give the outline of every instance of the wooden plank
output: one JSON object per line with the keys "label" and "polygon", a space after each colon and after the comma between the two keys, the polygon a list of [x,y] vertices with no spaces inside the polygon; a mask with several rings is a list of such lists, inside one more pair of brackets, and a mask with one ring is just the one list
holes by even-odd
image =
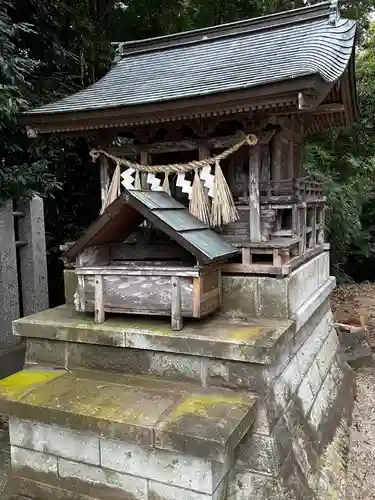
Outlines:
{"label": "wooden plank", "polygon": [[295,257],[288,261],[288,263],[282,266],[282,273],[285,275],[290,273],[304,263],[323,252],[327,250],[326,245],[322,244],[315,247],[307,251],[301,255]]}
{"label": "wooden plank", "polygon": [[140,260],[138,261],[147,260],[153,261],[156,260],[174,260],[184,261],[191,260],[191,254],[178,245],[171,241],[168,245],[160,243],[161,244],[148,244],[142,241],[133,244],[125,243],[114,243],[110,245],[110,256],[112,260]]}
{"label": "wooden plank", "polygon": [[[241,135],[231,135],[229,136],[215,137],[207,139],[193,139],[177,141],[165,141],[148,144],[130,144],[122,146],[118,146],[110,148],[109,151],[112,155],[119,156],[130,156],[144,154],[157,154],[177,152],[182,152],[199,150],[209,152],[212,150],[217,149],[229,148],[241,141]],[[271,139],[275,131],[266,131],[262,132],[257,131],[253,132],[258,136],[258,144],[267,144]],[[208,158],[210,153],[207,154],[209,155],[198,158],[201,159]]]}
{"label": "wooden plank", "polygon": [[95,323],[101,324],[105,321],[104,305],[103,294],[103,277],[97,274],[94,278],[95,303]]}
{"label": "wooden plank", "polygon": [[260,158],[260,146],[258,145],[250,150],[249,159],[249,214],[250,236],[250,241],[261,241],[260,211],[259,194],[259,180]]}
{"label": "wooden plank", "polygon": [[217,310],[219,305],[219,297],[218,292],[216,295],[211,297],[206,300],[203,301],[201,307],[201,317],[203,317]]}
{"label": "wooden plank", "polygon": [[177,331],[182,330],[183,326],[183,321],[181,311],[181,285],[180,278],[172,275],[171,282],[171,327],[173,331]]}
{"label": "wooden plank", "polygon": [[[150,310],[157,311],[157,314],[171,315],[171,303],[172,299],[171,280],[171,276],[103,276],[103,288],[104,306],[105,310],[114,309],[124,312],[135,311],[142,314]],[[181,300],[181,314],[191,316],[193,305],[193,280],[190,278],[180,278]],[[85,298],[86,306],[95,302],[95,284],[94,277],[85,276]]]}
{"label": "wooden plank", "polygon": [[291,238],[277,238],[265,241],[259,242],[248,242],[245,244],[243,244],[244,247],[254,249],[260,249],[260,250],[264,249],[283,248],[287,248],[293,246],[301,240],[297,237]]}
{"label": "wooden plank", "polygon": [[199,271],[194,269],[186,270],[182,268],[165,268],[165,269],[157,267],[143,268],[134,269],[130,268],[112,268],[104,266],[103,268],[84,268],[76,269],[76,273],[79,275],[93,275],[114,276],[170,276],[174,275],[182,277],[195,277],[199,276]]}
{"label": "wooden plank", "polygon": [[210,291],[203,294],[201,299],[202,303],[206,301],[210,300],[213,298],[218,298],[219,296],[219,292],[217,288],[214,288],[216,289]]}
{"label": "wooden plank", "polygon": [[253,264],[249,265],[237,264],[227,264],[223,266],[223,274],[259,274],[280,276],[283,275],[283,271],[282,267],[275,266],[266,264]]}
{"label": "wooden plank", "polygon": [[197,278],[193,278],[193,317],[198,318],[200,317],[201,301],[201,279],[202,278],[198,277]]}

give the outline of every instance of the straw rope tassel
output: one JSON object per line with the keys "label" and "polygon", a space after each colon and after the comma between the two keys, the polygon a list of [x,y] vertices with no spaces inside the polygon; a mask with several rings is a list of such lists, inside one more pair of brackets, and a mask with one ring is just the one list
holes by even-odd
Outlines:
{"label": "straw rope tassel", "polygon": [[135,176],[135,182],[134,184],[135,190],[141,190],[142,188],[140,173],[139,171],[136,171]]}
{"label": "straw rope tassel", "polygon": [[[101,149],[94,149],[90,151],[93,162],[102,154],[116,163],[116,168],[105,199],[102,206],[101,213],[120,195],[121,181],[120,164],[128,169],[122,174],[123,180],[122,184],[128,189],[141,189],[140,172],[146,172],[153,175],[157,182],[153,190],[163,190],[170,195],[169,175],[173,173],[184,178],[184,174],[191,171],[195,171],[194,183],[195,187],[195,199],[190,201],[191,209],[201,215],[202,220],[206,218],[206,209],[208,210],[209,203],[198,173],[198,169],[205,169],[215,164],[215,177],[213,189],[214,193],[211,212],[211,225],[218,226],[232,222],[238,219],[238,214],[234,204],[233,198],[220,166],[220,161],[228,157],[240,149],[243,145],[253,146],[257,145],[257,137],[253,134],[246,135],[241,133],[239,137],[239,142],[218,155],[202,160],[189,161],[185,163],[178,163],[163,165],[142,165],[123,158],[116,157]],[[156,177],[156,173],[163,173],[165,177],[162,189],[159,181]],[[135,182],[131,177],[136,173]],[[200,208],[198,200],[203,201]]]}
{"label": "straw rope tassel", "polygon": [[211,216],[211,226],[221,226],[238,220],[238,215],[230,189],[227,183],[218,160],[215,161],[215,176],[213,192],[214,192],[212,203]]}
{"label": "straw rope tassel", "polygon": [[193,180],[191,199],[189,205],[189,209],[190,213],[199,219],[206,224],[209,224],[210,220],[210,213],[208,196],[206,196],[199,174],[198,169],[194,172],[194,182]]}
{"label": "straw rope tassel", "polygon": [[107,207],[112,203],[120,196],[121,192],[121,172],[120,165],[121,164],[117,163],[113,176],[101,209],[100,214],[102,214]]}
{"label": "straw rope tassel", "polygon": [[169,173],[166,173],[164,177],[164,180],[162,185],[163,189],[167,194],[171,196],[170,182],[169,179]]}

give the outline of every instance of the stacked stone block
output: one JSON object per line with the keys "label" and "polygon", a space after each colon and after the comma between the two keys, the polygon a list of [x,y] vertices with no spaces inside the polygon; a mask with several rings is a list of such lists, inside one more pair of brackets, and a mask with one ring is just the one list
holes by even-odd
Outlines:
{"label": "stacked stone block", "polygon": [[[83,434],[59,427],[19,420],[12,418],[10,428],[12,464],[14,474],[24,479],[22,490],[28,495],[28,489],[33,488],[42,499],[53,491],[54,498],[69,498],[69,492],[100,499],[147,500],[155,500],[163,495],[167,498],[186,500],[203,500],[220,499],[229,465],[222,463],[172,452],[143,448],[135,444],[105,438],[92,434]],[[40,484],[49,484],[53,490],[44,489]]]}
{"label": "stacked stone block", "polygon": [[209,391],[226,389],[236,394],[253,394],[258,400],[253,424],[245,429],[239,442],[225,458],[212,455],[202,457],[200,447],[175,450],[158,450],[90,431],[81,432],[37,420],[11,418],[12,467],[22,494],[32,476],[38,488],[30,497],[39,500],[52,497],[79,500],[110,498],[136,500],[256,500],[339,499],[345,477],[348,436],[353,400],[353,372],[342,359],[328,298],[336,282],[329,275],[328,252],[306,263],[285,279],[261,277],[224,277],[224,316],[216,323],[186,329],[178,334],[167,332],[161,323],[109,318],[103,325],[94,325],[91,318],[76,315],[69,304],[75,290],[71,273],[67,272],[67,305],[14,323],[14,333],[27,338],[26,368],[35,369],[41,365],[74,372],[84,369],[157,379],[173,384],[176,380]]}

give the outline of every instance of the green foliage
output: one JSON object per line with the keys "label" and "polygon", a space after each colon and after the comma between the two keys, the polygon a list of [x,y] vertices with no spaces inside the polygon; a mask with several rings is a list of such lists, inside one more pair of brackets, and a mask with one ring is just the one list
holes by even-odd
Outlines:
{"label": "green foliage", "polygon": [[[358,94],[361,112],[361,123],[350,130],[317,136],[306,148],[306,170],[325,182],[328,202],[328,215],[327,222],[334,272],[342,279],[350,277],[357,279],[375,279],[375,271],[372,271],[375,254],[375,232],[373,224],[375,209],[374,193],[375,189],[375,66],[375,25],[369,25],[362,39],[357,58],[357,74]],[[363,21],[371,6],[369,1],[367,7],[361,2]]]}
{"label": "green foliage", "polygon": [[0,0],[0,53],[2,64],[0,64],[1,85],[0,90],[0,201],[13,197],[28,196],[33,192],[38,192],[45,195],[51,190],[61,187],[55,180],[54,175],[49,171],[48,164],[39,154],[32,154],[28,145],[28,141],[24,134],[17,127],[16,114],[21,112],[26,106],[25,96],[30,86],[28,79],[38,66],[38,62],[21,49],[18,42],[22,36],[35,36],[35,31],[29,23],[19,22],[13,22],[10,15],[14,10],[8,1]]}

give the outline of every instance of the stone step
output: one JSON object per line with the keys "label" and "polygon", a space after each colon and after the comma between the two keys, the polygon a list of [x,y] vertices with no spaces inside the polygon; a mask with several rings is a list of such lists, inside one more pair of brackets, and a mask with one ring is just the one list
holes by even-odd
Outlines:
{"label": "stone step", "polygon": [[[78,370],[71,373],[66,371],[40,368],[24,370],[0,381],[0,412],[17,419],[58,426],[78,432],[90,432],[100,436],[155,449],[177,452],[224,463],[233,452],[254,421],[257,398],[251,394],[222,389],[206,389],[187,384],[137,376],[127,376],[91,371]],[[14,430],[11,425],[11,444]]]}
{"label": "stone step", "polygon": [[69,354],[69,343],[75,343],[116,347],[199,356],[252,363],[270,364],[277,353],[277,347],[281,338],[295,333],[295,323],[291,320],[260,318],[230,319],[224,316],[217,315],[198,321],[187,321],[184,330],[177,332],[171,330],[168,320],[161,318],[118,315],[110,315],[103,324],[95,324],[93,315],[75,312],[72,306],[64,305],[20,319],[13,323],[14,333],[23,337],[45,339],[66,343],[59,345],[60,362],[64,363]]}

